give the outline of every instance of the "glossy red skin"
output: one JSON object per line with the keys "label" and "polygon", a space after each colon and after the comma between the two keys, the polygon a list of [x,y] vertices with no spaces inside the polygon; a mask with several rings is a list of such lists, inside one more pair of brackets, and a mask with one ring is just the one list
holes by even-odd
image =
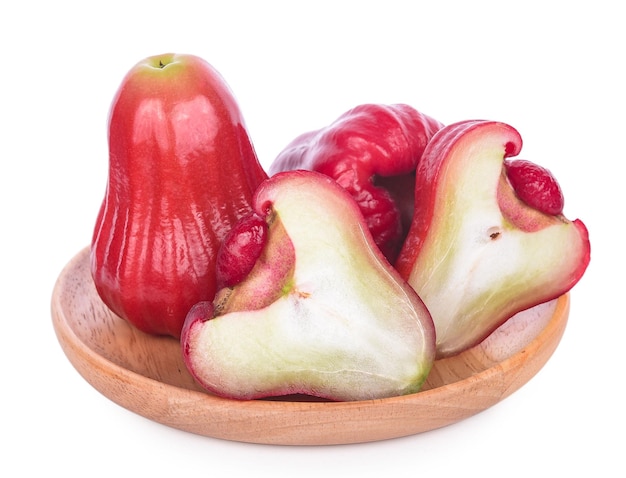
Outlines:
{"label": "glossy red skin", "polygon": [[[216,292],[215,259],[220,243],[233,224],[250,211],[254,190],[267,176],[258,161],[236,101],[224,80],[211,65],[196,56],[167,54],[148,58],[131,69],[123,80],[112,103],[109,120],[109,172],[106,192],[94,229],[91,253],[91,270],[98,293],[111,310],[143,331],[152,334],[179,337],[186,314],[192,305],[203,300],[212,300]],[[168,65],[161,69],[159,60]]]}
{"label": "glossy red skin", "polygon": [[413,206],[414,171],[430,138],[443,126],[440,122],[421,113],[407,105],[400,104],[394,105],[364,104],[351,109],[325,128],[305,133],[292,141],[277,157],[269,169],[270,176],[282,171],[302,169],[320,172],[336,180],[357,202],[378,247],[391,263],[395,260],[409,227]]}

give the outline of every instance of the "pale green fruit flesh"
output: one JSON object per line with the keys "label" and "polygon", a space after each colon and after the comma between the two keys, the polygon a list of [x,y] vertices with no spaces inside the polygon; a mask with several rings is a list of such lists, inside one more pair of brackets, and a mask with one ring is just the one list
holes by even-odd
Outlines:
{"label": "pale green fruit flesh", "polygon": [[[293,275],[282,279],[282,295],[265,307],[254,310],[231,310],[228,300],[245,303],[236,296],[255,295],[254,268],[249,278],[233,289],[224,307],[227,313],[192,327],[190,336],[192,367],[194,373],[207,388],[225,396],[247,398],[302,393],[337,400],[358,400],[401,395],[418,391],[429,373],[434,359],[434,328],[428,312],[419,298],[380,254],[355,207],[334,184],[322,179],[315,173],[301,174],[286,173],[270,187],[265,187],[256,204],[271,204],[274,224],[269,228],[288,235],[293,247]],[[266,256],[280,255],[280,250],[268,250]]]}

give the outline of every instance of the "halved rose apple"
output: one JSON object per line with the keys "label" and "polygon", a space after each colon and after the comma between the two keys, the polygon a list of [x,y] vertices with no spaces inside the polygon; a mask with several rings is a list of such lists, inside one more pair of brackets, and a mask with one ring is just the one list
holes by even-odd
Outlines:
{"label": "halved rose apple", "polygon": [[214,301],[199,303],[188,314],[181,337],[184,361],[197,382],[214,394],[237,399],[247,399],[294,394],[303,394],[335,400],[360,400],[401,395],[418,391],[426,378],[434,361],[435,345],[434,327],[429,312],[413,289],[401,278],[376,245],[357,204],[347,191],[326,175],[308,171],[291,171],[277,174],[261,184],[254,198],[252,215],[242,219],[225,240],[218,256],[219,283],[223,284]]}
{"label": "halved rose apple", "polygon": [[571,289],[582,276],[590,260],[590,246],[587,229],[581,220],[568,220],[563,214],[563,196],[557,182],[548,170],[528,161],[507,159],[520,153],[523,140],[514,128],[501,122],[477,120],[461,122],[446,126],[435,135],[425,150],[416,172],[415,207],[412,225],[395,267],[418,293],[431,313],[436,329],[438,357],[455,355],[481,341],[515,313],[557,297]]}

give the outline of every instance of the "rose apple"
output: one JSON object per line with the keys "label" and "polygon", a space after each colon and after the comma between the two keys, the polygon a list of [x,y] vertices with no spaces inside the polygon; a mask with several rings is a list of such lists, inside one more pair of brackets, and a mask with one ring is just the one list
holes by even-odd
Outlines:
{"label": "rose apple", "polygon": [[191,306],[201,300],[211,300],[216,292],[215,265],[217,250],[225,235],[240,218],[250,212],[253,192],[266,175],[258,161],[236,101],[224,80],[214,68],[202,59],[191,55],[165,54],[147,58],[134,66],[124,78],[113,100],[108,124],[109,162],[108,180],[104,199],[95,224],[91,250],[91,270],[97,290],[104,303],[117,314],[145,332],[179,337],[185,317]]}

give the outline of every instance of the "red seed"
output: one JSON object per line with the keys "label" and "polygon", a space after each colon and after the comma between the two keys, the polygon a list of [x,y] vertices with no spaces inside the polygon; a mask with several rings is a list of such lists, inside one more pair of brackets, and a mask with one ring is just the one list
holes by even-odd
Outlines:
{"label": "red seed", "polygon": [[251,271],[262,252],[266,242],[268,226],[264,219],[256,213],[249,213],[238,222],[225,237],[216,257],[216,277],[218,288],[227,287],[232,287],[242,281]]}
{"label": "red seed", "polygon": [[529,206],[545,214],[552,215],[557,215],[562,214],[564,203],[564,198],[560,187],[557,181],[549,170],[528,160],[517,159],[515,160],[505,160],[504,164],[507,176],[510,183],[520,200],[521,200]]}

